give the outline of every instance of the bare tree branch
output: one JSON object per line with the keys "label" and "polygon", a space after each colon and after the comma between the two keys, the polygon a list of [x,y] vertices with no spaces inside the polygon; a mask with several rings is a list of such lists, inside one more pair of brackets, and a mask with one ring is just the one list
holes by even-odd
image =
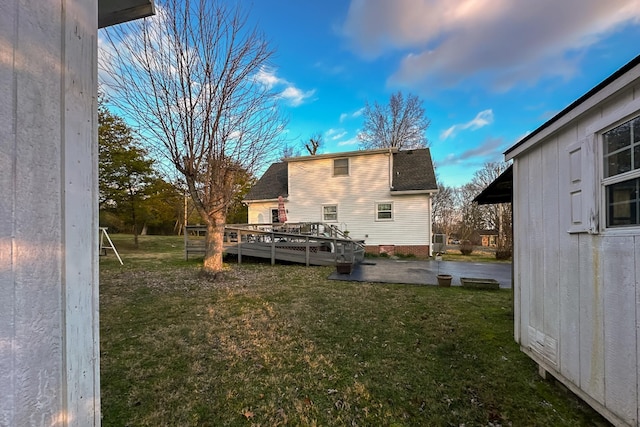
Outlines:
{"label": "bare tree branch", "polygon": [[267,65],[273,54],[265,39],[256,29],[248,28],[246,15],[221,0],[166,0],[158,3],[156,17],[106,29],[99,57],[99,70],[103,91],[148,142],[157,144],[163,154],[184,177],[189,192],[197,209],[208,225],[207,250],[204,269],[215,273],[222,268],[222,240],[227,211],[240,187],[237,183],[239,175],[253,174],[272,159],[284,124],[278,112],[276,95],[254,77]]}
{"label": "bare tree branch", "polygon": [[366,103],[363,115],[365,119],[362,132],[358,136],[362,148],[366,149],[377,148],[388,148],[395,147],[399,149],[408,149],[423,148],[428,146],[428,141],[426,137],[426,131],[430,124],[430,120],[426,117],[422,102],[417,96],[410,94],[405,98],[401,92],[392,93],[388,105],[381,105],[376,102],[372,105]]}

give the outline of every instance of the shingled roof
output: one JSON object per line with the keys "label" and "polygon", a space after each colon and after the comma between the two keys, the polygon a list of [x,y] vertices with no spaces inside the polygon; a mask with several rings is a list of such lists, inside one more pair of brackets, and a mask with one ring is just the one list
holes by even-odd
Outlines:
{"label": "shingled roof", "polygon": [[[393,169],[394,173],[392,192],[396,193],[406,191],[436,191],[437,187],[433,165],[429,148],[399,151],[393,151]],[[279,196],[288,197],[288,161],[273,163],[243,199],[247,201],[274,200]],[[322,157],[341,157],[345,155],[354,156],[354,155],[371,154],[362,152],[351,152],[349,153],[336,153],[332,155],[322,155]],[[302,158],[290,158],[291,161],[311,160],[315,159],[310,156]],[[386,150],[376,150],[382,152]]]}
{"label": "shingled roof", "polygon": [[271,165],[255,185],[250,190],[244,198],[246,200],[264,200],[277,199],[279,196],[288,197],[288,170],[286,162],[279,162]]}
{"label": "shingled roof", "polygon": [[392,192],[408,191],[438,190],[429,148],[400,151],[394,153]]}

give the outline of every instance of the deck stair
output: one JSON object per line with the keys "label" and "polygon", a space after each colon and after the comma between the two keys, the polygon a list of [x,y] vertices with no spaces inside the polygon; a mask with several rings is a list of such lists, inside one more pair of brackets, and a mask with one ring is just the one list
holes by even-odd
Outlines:
{"label": "deck stair", "polygon": [[[263,224],[234,224],[225,226],[224,246],[226,254],[234,254],[238,256],[238,262],[242,263],[242,257],[253,257],[270,259],[272,264],[277,260],[299,263],[307,265],[335,265],[339,262],[346,262],[357,264],[363,260],[365,251],[364,242],[351,239],[334,225],[322,223],[267,223]],[[204,225],[197,232],[195,226],[188,226],[189,233],[185,236],[185,258],[189,253],[204,252]]]}

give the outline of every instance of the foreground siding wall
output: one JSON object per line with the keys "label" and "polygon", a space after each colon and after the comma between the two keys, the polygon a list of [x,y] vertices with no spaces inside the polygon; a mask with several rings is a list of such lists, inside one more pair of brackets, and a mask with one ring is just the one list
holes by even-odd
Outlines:
{"label": "foreground siding wall", "polygon": [[96,69],[97,0],[22,1],[8,0],[0,2],[0,100],[0,238],[0,426],[86,426],[100,425],[97,250],[97,200]]}
{"label": "foreground siding wall", "polygon": [[[562,381],[616,424],[638,425],[638,386],[639,382],[638,333],[640,325],[640,233],[637,229],[591,230],[576,228],[575,206],[571,205],[572,180],[579,174],[582,182],[592,184],[593,193],[584,189],[581,201],[582,210],[594,208],[603,224],[602,205],[603,193],[598,172],[601,161],[600,140],[592,136],[605,123],[613,124],[632,114],[637,105],[637,116],[640,112],[640,86],[636,80],[593,107],[576,116],[566,125],[541,139],[535,146],[516,155],[514,161],[514,245],[515,337],[525,351],[545,369]],[[579,173],[572,169],[570,151],[579,143],[593,144],[594,156],[582,157]]]}

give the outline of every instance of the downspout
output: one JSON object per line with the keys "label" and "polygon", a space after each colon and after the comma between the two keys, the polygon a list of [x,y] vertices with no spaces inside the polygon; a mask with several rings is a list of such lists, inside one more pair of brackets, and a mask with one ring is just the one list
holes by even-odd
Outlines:
{"label": "downspout", "polygon": [[388,165],[389,173],[389,189],[393,191],[393,158],[392,149],[393,148],[389,147],[389,167]]}
{"label": "downspout", "polygon": [[433,222],[433,216],[432,205],[433,197],[432,193],[429,193],[428,202],[429,215],[428,222],[429,220],[428,227],[429,231],[428,235],[429,243],[428,248],[429,246],[428,256],[431,257],[433,256],[433,232],[432,228]]}

